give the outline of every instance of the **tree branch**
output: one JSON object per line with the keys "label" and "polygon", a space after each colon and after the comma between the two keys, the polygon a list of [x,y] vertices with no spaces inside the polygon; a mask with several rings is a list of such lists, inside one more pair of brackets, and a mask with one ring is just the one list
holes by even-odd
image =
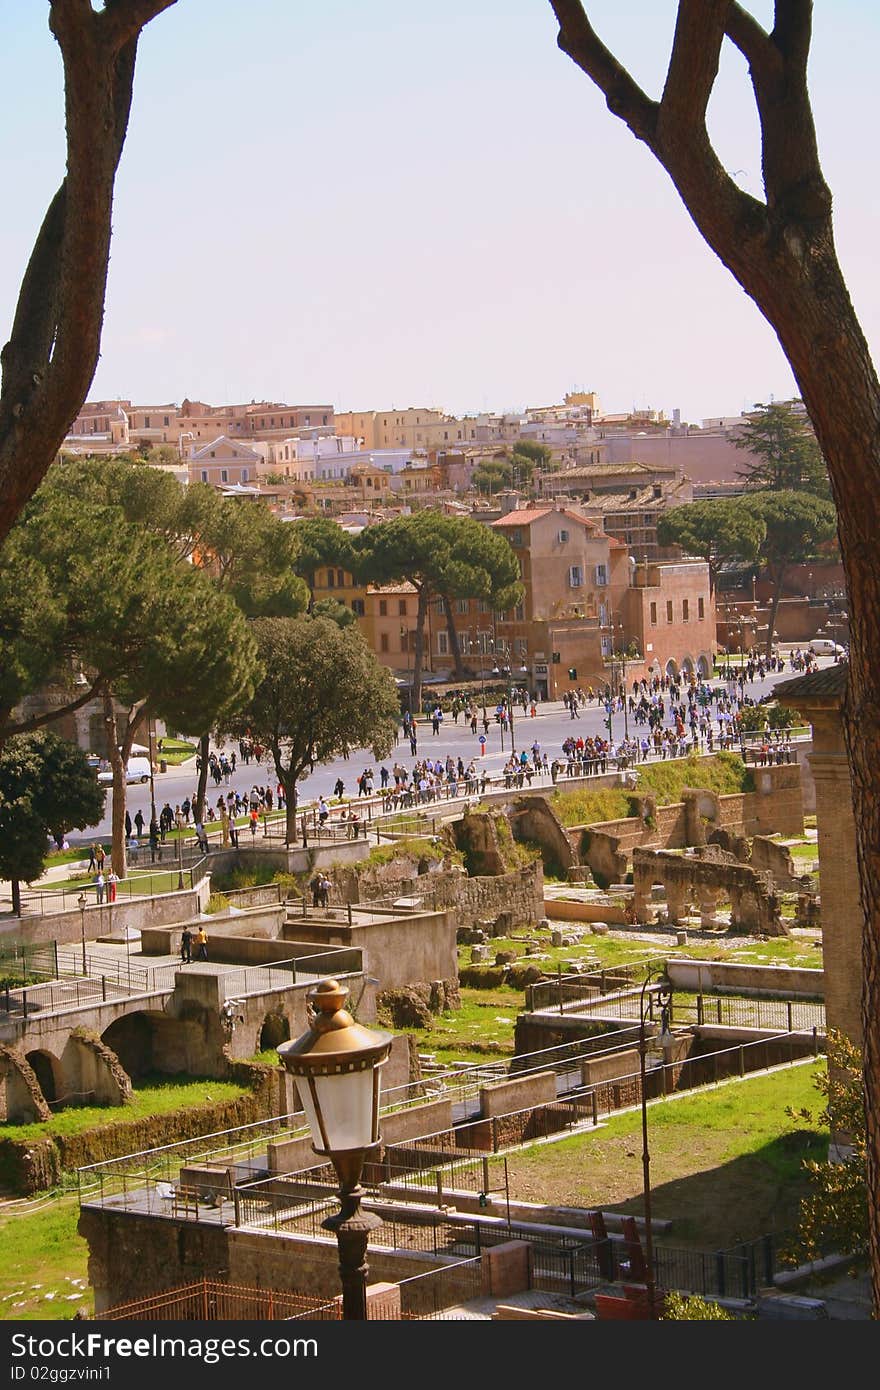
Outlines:
{"label": "tree branch", "polygon": [[175,3],[177,0],[106,0],[105,8],[98,16],[105,41],[113,48],[117,49],[139,35],[141,31],[152,19]]}
{"label": "tree branch", "polygon": [[777,79],[782,73],[781,55],[776,45],[760,24],[735,0],[729,6],[725,27],[726,35],[746,60],[749,66],[753,81],[757,79],[763,83],[771,79]]}
{"label": "tree branch", "polygon": [[658,126],[662,137],[663,128],[673,123],[693,137],[700,135],[709,143],[704,124],[709,99],[717,76],[721,47],[724,37],[729,0],[680,0],[671,55],[659,111]]}
{"label": "tree branch", "polygon": [[7,721],[2,722],[2,740],[16,735],[33,732],[77,711],[100,694],[104,678],[102,676],[86,689],[85,693],[74,701],[64,706],[17,722]]}
{"label": "tree branch", "polygon": [[791,67],[800,69],[805,78],[811,41],[812,19],[812,0],[776,0],[772,38],[781,53]]}
{"label": "tree branch", "polygon": [[650,99],[598,37],[588,20],[580,0],[550,0],[560,28],[557,43],[603,92],[609,110],[625,122],[634,135],[653,148],[658,104]]}

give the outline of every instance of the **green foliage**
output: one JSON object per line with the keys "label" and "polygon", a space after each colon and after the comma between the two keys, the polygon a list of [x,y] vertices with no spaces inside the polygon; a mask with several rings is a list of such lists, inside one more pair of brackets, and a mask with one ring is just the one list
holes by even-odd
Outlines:
{"label": "green foliage", "polygon": [[868,1175],[862,1055],[848,1037],[836,1030],[829,1028],[827,1039],[827,1066],[816,1074],[815,1087],[825,1102],[817,1118],[809,1108],[786,1108],[789,1118],[828,1126],[848,1146],[849,1156],[842,1161],[805,1161],[804,1168],[810,1188],[801,1203],[797,1237],[791,1253],[801,1260],[812,1261],[832,1252],[856,1256],[864,1254],[868,1247]]}
{"label": "green foliage", "polygon": [[[374,845],[367,858],[358,862],[354,867],[357,873],[361,873],[370,866],[386,865],[400,859],[426,860],[440,863],[448,852],[442,842],[431,837],[413,837],[402,838],[392,843]],[[450,857],[455,862],[462,862],[461,853],[455,852]]]}
{"label": "green foliage", "polygon": [[779,704],[741,706],[739,713],[739,727],[746,732],[760,732],[768,729],[774,730],[794,727],[799,721],[800,717],[797,711]]}
{"label": "green foliage", "polygon": [[791,563],[806,561],[819,556],[822,547],[835,539],[837,522],[834,503],[812,494],[789,489],[782,491],[762,491],[742,497],[739,501],[740,508],[749,512],[765,525],[765,533],[760,552],[762,560],[773,569],[783,568]]}
{"label": "green foliage", "polygon": [[222,892],[211,892],[207,905],[204,910],[208,914],[214,914],[226,912],[230,905],[230,899]]}
{"label": "green foliage", "polygon": [[[657,806],[679,803],[684,788],[698,788],[713,791],[719,795],[734,794],[754,790],[754,779],[751,771],[745,767],[739,754],[724,750],[710,758],[690,757],[638,766],[637,797],[651,794]],[[613,788],[555,790],[550,802],[564,826],[587,825],[637,815],[637,798],[628,790]]]}
{"label": "green foliage", "polygon": [[695,502],[667,510],[657,521],[657,539],[662,546],[679,545],[685,555],[697,556],[705,560],[709,566],[710,584],[714,590],[719,568],[729,560],[754,561],[757,557],[766,529],[764,521],[758,516],[740,506],[739,500],[718,499]]}
{"label": "green foliage", "polygon": [[734,1315],[717,1303],[697,1295],[688,1295],[676,1292],[671,1292],[664,1295],[663,1310],[660,1316],[661,1320],[737,1320]]}
{"label": "green foliage", "polygon": [[742,426],[735,441],[736,447],[754,456],[740,469],[740,476],[750,488],[776,491],[789,490],[808,492],[825,499],[831,498],[827,468],[808,418],[794,410],[792,402],[772,402],[766,405],[758,402],[748,422]]}
{"label": "green foliage", "polygon": [[324,598],[314,603],[311,610],[312,617],[323,617],[335,622],[342,630],[357,623],[357,619],[354,611],[338,599],[332,598]]}
{"label": "green foliage", "polygon": [[84,753],[73,744],[49,732],[42,731],[35,734],[12,737],[0,749],[0,878],[29,882],[39,877],[45,867],[48,835],[62,835],[73,828],[82,829],[97,822],[103,813],[105,790],[98,783]]}
{"label": "green foliage", "polygon": [[356,557],[350,536],[339,524],[327,517],[317,516],[302,519],[288,526],[295,533],[298,550],[295,566],[296,573],[305,579],[313,594],[315,586],[315,576],[317,569],[327,565],[339,566],[352,573],[356,568]]}
{"label": "green foliage", "polygon": [[252,628],[258,647],[262,676],[251,698],[226,725],[235,737],[245,733],[264,744],[272,753],[278,778],[285,789],[289,819],[296,806],[296,783],[306,772],[340,754],[346,755],[361,747],[372,747],[375,758],[386,756],[392,747],[399,716],[399,700],[392,676],[377,661],[358,632],[342,630],[331,620],[307,616],[293,619],[274,618],[254,620]]}

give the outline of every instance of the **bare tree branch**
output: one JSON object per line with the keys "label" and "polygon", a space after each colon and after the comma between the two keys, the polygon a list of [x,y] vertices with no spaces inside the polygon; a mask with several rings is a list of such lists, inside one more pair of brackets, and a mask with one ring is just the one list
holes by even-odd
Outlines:
{"label": "bare tree branch", "polygon": [[726,25],[726,35],[749,64],[753,82],[757,79],[763,83],[780,77],[783,71],[780,51],[763,27],[736,0],[732,0],[728,10]]}
{"label": "bare tree branch", "polygon": [[103,676],[86,688],[82,695],[65,706],[53,709],[20,721],[5,721],[2,725],[2,740],[16,735],[29,733],[74,713],[99,695],[102,687]]}
{"label": "bare tree branch", "polygon": [[680,0],[671,54],[659,112],[659,125],[662,137],[664,128],[674,123],[680,129],[688,129],[692,136],[700,132],[705,136],[705,120],[708,103],[717,75],[729,0]]}
{"label": "bare tree branch", "polygon": [[812,25],[812,0],[776,0],[775,6],[774,25],[772,36],[774,42],[792,69],[800,69],[805,78],[811,41]]}
{"label": "bare tree branch", "polygon": [[170,7],[177,0],[107,0],[105,7],[98,17],[101,30],[104,41],[117,49],[138,36],[144,27],[159,14]]}
{"label": "bare tree branch", "polygon": [[559,25],[558,46],[572,58],[603,92],[609,110],[625,122],[635,136],[653,148],[658,105],[648,97],[598,37],[590,24],[579,0],[550,0]]}

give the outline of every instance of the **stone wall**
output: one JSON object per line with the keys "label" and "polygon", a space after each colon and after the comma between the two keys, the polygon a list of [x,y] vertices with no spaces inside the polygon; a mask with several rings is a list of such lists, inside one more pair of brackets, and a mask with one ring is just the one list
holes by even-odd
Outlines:
{"label": "stone wall", "polygon": [[780,906],[771,874],[743,864],[716,846],[706,846],[686,855],[637,847],[633,853],[634,912],[636,921],[645,924],[652,922],[656,907],[652,899],[652,885],[662,882],[666,898],[665,915],[670,924],[678,924],[696,904],[702,917],[710,919],[718,902],[729,899],[731,904],[730,928],[752,934],[776,936],[789,934],[789,930],[780,914]]}
{"label": "stone wall", "polygon": [[556,1100],[556,1073],[552,1072],[539,1073],[479,1088],[481,1117],[490,1118],[552,1102]]}
{"label": "stone wall", "polygon": [[0,924],[0,946],[8,937],[26,945],[56,941],[60,946],[80,943],[83,924],[87,941],[114,934],[120,936],[126,929],[139,931],[152,925],[167,924],[191,919],[204,910],[210,895],[210,879],[206,876],[195,889],[158,895],[152,898],[120,899],[112,904],[97,905],[93,902],[85,908],[82,920],[79,908],[74,904],[65,910],[43,914],[28,914],[20,918],[10,918]]}

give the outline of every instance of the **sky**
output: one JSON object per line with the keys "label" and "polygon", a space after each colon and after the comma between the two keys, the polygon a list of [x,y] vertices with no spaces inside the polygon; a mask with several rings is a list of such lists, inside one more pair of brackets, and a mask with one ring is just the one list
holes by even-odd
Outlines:
{"label": "sky", "polygon": [[[156,404],[191,398],[217,404],[253,400],[332,404],[339,411],[429,405],[455,414],[516,410],[559,402],[568,390],[596,390],[605,411],[655,408],[693,422],[797,394],[795,383],[772,329],[701,240],[662,168],[607,110],[600,92],[556,46],[557,26],[548,0],[323,0],[319,6],[276,0],[181,0],[147,27],[139,45],[133,109],[117,182],[102,352],[90,396]],[[872,351],[880,338],[880,281],[875,266],[880,210],[873,141],[880,32],[880,8],[871,0],[816,0],[810,82],[824,172],[834,194],[836,244],[853,300]],[[65,167],[61,52],[48,30],[45,2],[4,0],[0,8],[0,173],[5,197],[0,229],[0,333],[7,335],[31,245]],[[596,0],[587,7],[596,29],[652,96],[661,90],[676,12],[672,0]],[[758,134],[747,70],[735,50],[726,49],[710,107],[710,132],[724,165],[749,192],[761,194]],[[772,6],[758,1],[750,9],[766,24]]]}

